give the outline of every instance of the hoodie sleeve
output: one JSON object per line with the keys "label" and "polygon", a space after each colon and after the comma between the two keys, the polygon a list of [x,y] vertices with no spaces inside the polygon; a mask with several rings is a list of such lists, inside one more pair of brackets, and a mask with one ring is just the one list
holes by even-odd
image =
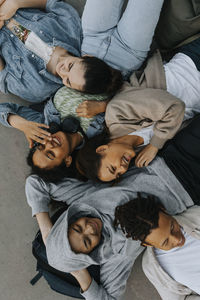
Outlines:
{"label": "hoodie sleeve", "polygon": [[142,89],[128,88],[115,96],[107,105],[105,117],[106,124],[113,139],[122,136],[127,135],[137,130],[141,130],[142,128],[147,127],[155,123],[154,130],[154,134],[150,141],[151,144],[159,149],[161,149],[166,141],[172,138],[181,126],[183,120],[185,109],[185,104],[179,99],[168,93],[167,91],[159,89],[149,89],[151,88]]}
{"label": "hoodie sleeve", "polygon": [[126,256],[126,257],[119,255],[114,256],[113,258],[101,266],[100,275],[101,280],[101,284],[99,285],[93,280],[90,286],[87,291],[81,294],[87,300],[115,300],[120,299],[121,295],[124,293],[128,277],[129,277],[134,261],[139,253],[138,251],[135,251],[135,255],[131,256]]}

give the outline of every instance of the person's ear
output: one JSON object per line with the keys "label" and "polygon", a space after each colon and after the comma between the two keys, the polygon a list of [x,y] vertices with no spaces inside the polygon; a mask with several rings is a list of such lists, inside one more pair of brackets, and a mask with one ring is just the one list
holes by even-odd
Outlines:
{"label": "person's ear", "polygon": [[71,157],[70,155],[66,157],[65,160],[66,167],[70,167],[70,166],[72,162],[72,155]]}
{"label": "person's ear", "polygon": [[96,148],[96,153],[100,154],[104,154],[104,152],[108,149],[108,145],[102,145]]}

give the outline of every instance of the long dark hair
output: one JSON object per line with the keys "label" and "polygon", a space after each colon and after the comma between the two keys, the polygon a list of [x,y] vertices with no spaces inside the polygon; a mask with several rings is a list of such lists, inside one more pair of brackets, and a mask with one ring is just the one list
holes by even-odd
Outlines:
{"label": "long dark hair", "polygon": [[92,94],[95,94],[106,93],[111,97],[115,95],[117,91],[121,89],[123,82],[122,73],[118,70],[114,69],[109,66],[102,60],[95,57],[85,56],[83,57],[82,58],[82,62],[85,68],[85,73],[84,77],[86,82],[84,88],[84,92]]}
{"label": "long dark hair", "polygon": [[76,161],[80,172],[87,178],[97,182],[101,182],[100,181],[98,177],[98,173],[101,163],[102,155],[98,153],[96,153],[96,149],[100,146],[106,144],[108,144],[111,140],[109,132],[105,130],[100,134],[96,136],[95,136],[87,141],[86,142],[82,149],[80,149],[77,155]]}

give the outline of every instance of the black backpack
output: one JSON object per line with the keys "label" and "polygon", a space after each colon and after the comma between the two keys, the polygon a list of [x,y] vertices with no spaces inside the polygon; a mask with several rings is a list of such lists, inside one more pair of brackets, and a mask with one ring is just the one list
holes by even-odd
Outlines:
{"label": "black backpack", "polygon": [[[41,231],[38,231],[32,243],[32,252],[37,261],[36,269],[39,273],[29,282],[34,286],[38,280],[43,276],[53,290],[61,294],[67,295],[75,298],[84,299],[80,292],[80,286],[76,279],[69,273],[62,272],[51,267],[48,263],[46,253],[46,249],[42,239]],[[94,265],[88,267],[89,273],[95,280],[99,285],[100,281],[100,266]],[[60,216],[67,208],[65,207],[55,213],[51,219],[53,225]]]}

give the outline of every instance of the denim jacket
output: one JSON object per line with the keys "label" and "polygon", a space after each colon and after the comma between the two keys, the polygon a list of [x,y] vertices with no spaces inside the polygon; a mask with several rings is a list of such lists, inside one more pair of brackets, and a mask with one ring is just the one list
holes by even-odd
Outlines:
{"label": "denim jacket", "polygon": [[[49,99],[46,103],[44,107],[44,111],[42,112],[35,111],[35,110],[29,107],[16,104],[17,103],[1,103],[0,106],[0,123],[5,126],[8,127],[13,127],[8,123],[8,118],[9,114],[13,114],[18,115],[22,117],[27,120],[35,122],[42,123],[49,125],[51,122],[55,122],[60,125],[61,119],[60,114],[55,107],[52,99]],[[104,113],[103,113],[96,115],[90,125],[86,133],[89,139],[90,138],[101,133],[104,128]]]}
{"label": "denim jacket", "polygon": [[[6,93],[10,92],[32,102],[41,102],[51,95],[55,93],[57,89],[63,85],[61,79],[51,74],[46,69],[45,61],[26,48],[25,46],[5,25],[0,31],[0,54],[4,59],[6,64],[4,69],[0,73],[0,91]],[[37,9],[19,9],[14,17],[16,21],[26,28],[32,31],[50,46],[59,46],[74,54],[76,56],[80,56],[82,31],[80,18],[76,10],[68,4],[62,1],[56,0],[47,0],[46,11],[44,11]]]}

